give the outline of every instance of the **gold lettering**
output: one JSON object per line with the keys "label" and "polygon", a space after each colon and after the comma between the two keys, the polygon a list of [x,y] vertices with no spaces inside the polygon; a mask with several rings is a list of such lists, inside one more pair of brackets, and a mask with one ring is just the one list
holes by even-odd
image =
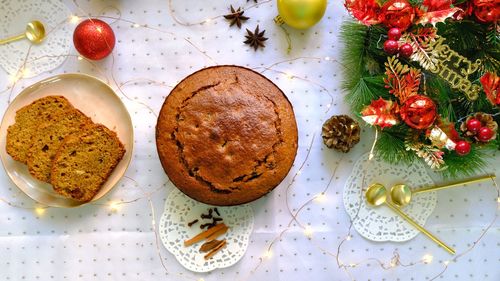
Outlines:
{"label": "gold lettering", "polygon": [[476,100],[481,89],[478,85],[474,85],[468,80],[468,76],[477,71],[481,65],[481,61],[478,59],[473,63],[465,57],[459,54],[444,43],[445,38],[439,37],[430,44],[433,51],[430,55],[430,59],[437,62],[435,63],[431,63],[427,70],[437,75],[449,83],[451,87],[464,93],[469,100]]}

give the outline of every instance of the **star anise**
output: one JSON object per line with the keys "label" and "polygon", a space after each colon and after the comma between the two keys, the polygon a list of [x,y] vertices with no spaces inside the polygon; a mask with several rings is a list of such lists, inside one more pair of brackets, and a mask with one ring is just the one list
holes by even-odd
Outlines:
{"label": "star anise", "polygon": [[232,5],[230,7],[231,13],[227,15],[224,15],[224,18],[230,20],[230,26],[233,26],[235,23],[240,29],[243,21],[245,21],[249,19],[249,17],[243,16],[244,12],[244,11],[241,10],[241,7],[239,7],[236,11]]}
{"label": "star anise", "polygon": [[264,42],[269,38],[264,37],[265,30],[264,29],[261,33],[259,30],[259,26],[258,24],[253,34],[250,30],[246,29],[248,34],[244,36],[248,39],[244,42],[244,43],[249,45],[254,48],[255,52],[259,47],[265,48]]}

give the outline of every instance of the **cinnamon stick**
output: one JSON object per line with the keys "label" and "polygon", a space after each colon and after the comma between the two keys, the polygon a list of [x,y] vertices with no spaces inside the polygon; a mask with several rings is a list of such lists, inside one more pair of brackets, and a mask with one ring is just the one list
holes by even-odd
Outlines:
{"label": "cinnamon stick", "polygon": [[206,242],[200,247],[199,251],[202,252],[208,252],[210,251],[219,245],[219,244],[223,242],[220,240],[212,240],[214,241]]}
{"label": "cinnamon stick", "polygon": [[214,248],[207,254],[204,257],[205,260],[207,260],[211,258],[226,245],[226,240],[222,240],[222,242]]}
{"label": "cinnamon stick", "polygon": [[206,238],[206,241],[209,242],[214,240],[220,236],[224,234],[228,231],[229,228],[228,227],[224,225],[224,227],[223,227],[217,231]]}
{"label": "cinnamon stick", "polygon": [[227,229],[227,226],[223,223],[219,224],[218,224],[211,228],[201,233],[200,233],[194,237],[185,241],[184,242],[184,246],[190,246],[199,242],[205,239],[215,233],[221,229],[223,229],[225,226]]}

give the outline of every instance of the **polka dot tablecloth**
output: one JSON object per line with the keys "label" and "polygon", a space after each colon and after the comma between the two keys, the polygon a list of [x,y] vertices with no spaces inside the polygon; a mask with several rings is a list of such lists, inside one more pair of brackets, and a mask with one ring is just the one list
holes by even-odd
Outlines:
{"label": "polka dot tablecloth", "polygon": [[[365,126],[361,142],[348,155],[325,149],[320,136],[321,125],[330,115],[349,113],[340,88],[341,78],[340,50],[345,47],[339,40],[339,29],[343,20],[349,19],[340,1],[329,1],[326,15],[319,24],[308,30],[300,31],[288,28],[294,49],[288,54],[286,37],[281,29],[272,22],[277,10],[276,1],[258,1],[259,5],[244,11],[251,19],[245,22],[242,29],[231,27],[221,15],[228,13],[228,5],[248,7],[255,5],[254,1],[148,0],[144,1],[67,0],[63,1],[74,15],[98,17],[110,23],[116,34],[117,43],[112,57],[95,63],[79,59],[74,48],[62,66],[36,77],[13,82],[6,73],[0,74],[0,111],[4,112],[10,100],[24,88],[37,81],[58,73],[81,72],[96,76],[108,82],[119,94],[132,116],[136,141],[133,159],[125,178],[103,199],[93,204],[73,209],[37,209],[38,205],[18,190],[4,172],[0,172],[0,280],[300,280],[500,280],[500,223],[492,220],[498,215],[497,192],[491,182],[438,192],[437,208],[427,222],[426,227],[456,249],[458,254],[455,259],[422,235],[405,243],[371,242],[361,237],[350,226],[350,220],[342,204],[342,189],[356,160],[369,150],[374,132]],[[215,64],[234,64],[246,66],[262,73],[276,83],[287,95],[294,107],[300,132],[298,157],[289,175],[278,188],[266,197],[251,204],[255,214],[255,224],[246,255],[235,266],[202,274],[187,272],[163,246],[155,234],[155,222],[161,215],[167,195],[174,188],[164,173],[157,156],[154,137],[157,113],[172,86],[191,73],[203,67]],[[266,49],[256,51],[243,44],[246,28],[253,30],[257,25],[266,31]],[[498,172],[499,158],[497,154],[488,170]],[[65,25],[74,28],[79,18],[71,18]],[[186,25],[180,24],[201,22],[210,19],[203,24]],[[1,10],[0,17],[9,12]]]}

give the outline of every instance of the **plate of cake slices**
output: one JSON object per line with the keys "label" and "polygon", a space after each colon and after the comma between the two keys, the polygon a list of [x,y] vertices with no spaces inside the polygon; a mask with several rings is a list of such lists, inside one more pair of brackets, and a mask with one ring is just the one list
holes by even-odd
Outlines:
{"label": "plate of cake slices", "polygon": [[0,157],[7,174],[16,185],[31,198],[44,205],[56,207],[74,207],[100,199],[115,186],[125,173],[131,159],[133,147],[133,125],[127,109],[111,87],[99,79],[83,74],[63,74],[46,79],[26,88],[11,102],[4,115],[0,128]]}

